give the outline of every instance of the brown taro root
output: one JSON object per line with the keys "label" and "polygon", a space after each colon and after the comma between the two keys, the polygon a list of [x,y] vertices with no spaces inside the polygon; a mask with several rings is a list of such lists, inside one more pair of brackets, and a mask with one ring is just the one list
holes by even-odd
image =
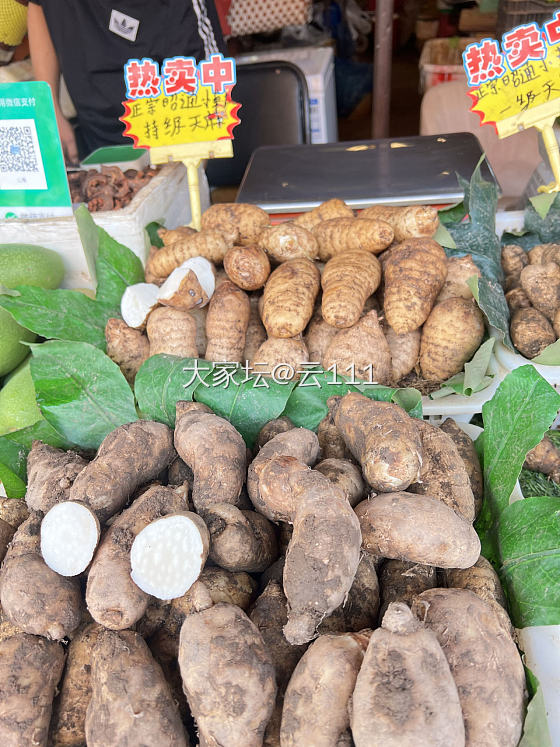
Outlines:
{"label": "brown taro root", "polygon": [[439,226],[439,215],[437,209],[432,206],[391,206],[375,205],[360,211],[358,218],[363,219],[369,219],[382,220],[390,224],[394,232],[394,241],[399,242],[407,239],[421,237],[432,237]]}
{"label": "brown taro root", "polygon": [[287,514],[281,501],[277,509],[271,507],[269,502],[265,503],[261,498],[259,481],[262,470],[273,458],[280,456],[292,456],[305,465],[312,466],[316,463],[319,457],[319,445],[317,436],[313,431],[303,428],[293,428],[272,438],[263,446],[250,464],[247,474],[247,491],[250,499],[257,510],[272,521],[285,521]]}
{"label": "brown taro root", "polygon": [[256,593],[257,584],[250,575],[244,572],[231,572],[221,568],[215,567],[207,567],[201,573],[197,583],[202,583],[207,589],[214,604],[221,602],[226,602],[239,607],[244,610],[248,609]]}
{"label": "brown taro root", "polygon": [[59,576],[45,564],[40,552],[40,528],[42,517],[41,513],[32,513],[29,517],[17,530],[6,554],[0,574],[0,603],[4,614],[9,621],[26,633],[41,635],[54,640],[59,640],[71,634],[79,625],[83,609],[79,579]]}
{"label": "brown taro root", "polygon": [[92,694],[87,710],[85,726],[87,746],[92,747],[105,747],[109,744],[130,747],[138,745],[173,745],[177,747],[187,747],[188,743],[171,691],[160,667],[154,659],[142,637],[133,631],[120,631],[103,630],[99,634],[93,650],[91,681]]}
{"label": "brown taro root", "polygon": [[65,451],[52,447],[40,441],[34,441],[27,459],[27,470],[28,480],[25,500],[30,511],[40,511],[45,513],[56,504],[68,500],[70,489],[77,476],[89,462],[73,451]]}
{"label": "brown taro root", "polygon": [[461,429],[453,419],[448,418],[441,424],[440,429],[448,435],[452,439],[467,470],[474,498],[475,508],[475,516],[479,514],[482,504],[484,488],[483,481],[483,477],[480,463],[473,440]]}
{"label": "brown taro root", "polygon": [[290,456],[271,458],[259,474],[259,496],[269,514],[281,515],[283,511],[286,520],[293,524],[293,532],[286,554],[283,575],[284,591],[288,600],[288,622],[284,628],[285,637],[292,644],[303,644],[315,637],[317,627],[322,619],[342,604],[352,585],[359,562],[361,538],[358,519],[345,497],[326,477]]}
{"label": "brown taro root", "polygon": [[91,698],[91,666],[93,649],[99,634],[104,628],[96,623],[91,623],[85,626],[81,627],[68,646],[68,655],[64,675],[56,698],[53,705],[53,712],[50,729],[50,737],[53,747],[80,747],[86,743],[85,730],[86,710]]}
{"label": "brown taro root", "polygon": [[5,556],[6,552],[16,530],[4,520],[0,519],[0,564]]}
{"label": "brown taro root", "polygon": [[188,259],[201,256],[216,264],[222,263],[230,245],[221,233],[213,230],[208,230],[185,236],[170,244],[165,246],[157,251],[146,265],[146,272],[157,277],[167,278],[171,272]]}
{"label": "brown taro root", "polygon": [[384,265],[384,309],[386,320],[397,334],[402,334],[419,328],[427,319],[447,276],[447,258],[443,249],[435,240],[427,238],[407,239],[390,250],[390,255]]}
{"label": "brown taro root", "polygon": [[189,311],[195,308],[203,308],[208,304],[216,286],[216,274],[214,266],[206,259],[202,257],[196,257],[185,261],[182,265],[174,270],[161,286],[157,299],[160,304],[185,311]]}
{"label": "brown taro root", "polygon": [[39,637],[22,633],[18,633],[0,641],[0,743],[5,747],[47,747],[49,726],[54,695],[64,667],[65,654],[62,646],[58,643]]}
{"label": "brown taro root", "polygon": [[304,338],[309,354],[309,360],[320,365],[328,346],[339,330],[326,322],[322,317],[320,313],[315,313],[308,326]]}
{"label": "brown taro root", "polygon": [[1,519],[15,529],[16,529],[29,517],[29,511],[27,506],[25,500],[21,499],[0,498],[0,518]]}
{"label": "brown taro root", "polygon": [[256,290],[264,286],[270,273],[270,263],[264,250],[255,245],[245,246],[233,246],[227,253],[224,259],[224,268],[230,280],[245,291],[251,291]]}
{"label": "brown taro root", "polygon": [[162,226],[157,231],[159,238],[162,240],[164,247],[174,243],[182,238],[196,234],[197,232],[194,228],[187,226],[180,226],[173,229],[167,229]]}
{"label": "brown taro root", "polygon": [[196,512],[203,516],[206,509],[216,504],[225,503],[238,504],[246,472],[246,447],[242,437],[228,421],[216,415],[208,408],[198,403],[179,403],[177,405],[177,414],[175,430],[175,446],[180,457],[193,471],[194,479],[192,499]]}
{"label": "brown taro root", "polygon": [[466,362],[470,360],[482,342],[485,330],[483,314],[473,301],[461,298],[451,298],[435,305],[423,327],[420,348],[420,365],[423,377],[430,381],[443,381],[460,372]]}
{"label": "brown taro root", "polygon": [[207,307],[200,309],[194,309],[189,312],[194,319],[196,328],[195,335],[195,348],[197,352],[197,355],[192,357],[204,358],[207,345],[206,330]]}
{"label": "brown taro root", "polygon": [[540,254],[540,264],[545,264],[551,262],[555,262],[560,265],[560,244],[552,243],[541,245],[542,247]]}
{"label": "brown taro root", "polygon": [[450,436],[439,428],[423,420],[419,420],[416,424],[421,436],[423,454],[421,471],[419,480],[410,486],[410,492],[427,495],[440,500],[455,511],[459,515],[471,522],[475,520],[475,501],[467,470],[456,446]]}
{"label": "brown taro root", "polygon": [[465,743],[465,731],[459,696],[448,662],[435,634],[416,619],[407,605],[398,602],[390,604],[383,618],[381,627],[373,631],[357,679],[352,699],[351,716],[352,734],[356,747],[401,747],[423,744],[432,747],[463,747]]}
{"label": "brown taro root", "polygon": [[115,630],[122,630],[131,626],[143,616],[148,606],[149,596],[134,583],[131,577],[130,552],[134,540],[139,532],[159,517],[187,509],[185,497],[170,488],[162,486],[155,486],[150,488],[133,502],[130,507],[121,513],[113,522],[103,537],[92,562],[88,575],[86,594],[87,607],[95,621],[107,628]]}
{"label": "brown taro root", "polygon": [[221,203],[210,206],[202,215],[200,228],[204,231],[214,231],[222,234],[227,242],[232,246],[236,244],[243,246],[247,246],[257,242],[262,231],[268,227],[270,222],[268,214],[258,206],[245,203]]}
{"label": "brown taro root", "polygon": [[250,363],[250,367],[253,372],[272,378],[281,383],[298,378],[305,369],[303,365],[309,361],[309,356],[303,339],[299,336],[294,338],[278,338],[272,337],[265,340],[259,347]]}
{"label": "brown taro root", "polygon": [[409,416],[398,406],[390,403],[374,401],[358,393],[350,393],[339,399],[331,402],[335,415],[335,423],[348,448],[361,465],[365,479],[374,490],[386,492],[404,490],[412,483],[418,480],[422,462],[422,444],[415,420]]}
{"label": "brown taro root", "polygon": [[350,633],[322,635],[313,642],[296,667],[286,690],[280,736],[281,747],[302,747],[306,745],[317,747],[331,747],[344,744],[350,721],[348,707],[368,643],[370,630],[357,634]]}
{"label": "brown taro root", "polygon": [[379,579],[382,605],[380,611],[380,618],[382,618],[390,602],[401,602],[411,606],[414,599],[417,595],[428,589],[438,587],[437,569],[433,566],[415,562],[387,559],[383,563],[379,572]]}
{"label": "brown taro root", "polygon": [[347,251],[335,256],[326,263],[321,279],[321,283],[323,291],[321,308],[323,319],[329,324],[337,328],[345,328],[350,327],[360,319],[366,301],[377,289],[381,279],[381,265],[376,257],[364,251]]}
{"label": "brown taro root", "polygon": [[317,464],[314,469],[328,477],[332,484],[340,489],[352,507],[358,504],[366,496],[367,488],[362,476],[361,471],[354,463],[346,459],[334,458],[328,458]]}
{"label": "brown taro root", "polygon": [[329,369],[335,365],[336,373],[343,376],[354,377],[371,383],[388,384],[392,383],[392,371],[390,350],[388,344],[378,320],[378,314],[374,309],[361,318],[351,327],[339,331],[329,344],[322,361],[323,369]]}
{"label": "brown taro root", "polygon": [[335,218],[321,222],[312,230],[319,246],[319,259],[325,262],[340,253],[345,253],[351,251],[363,251],[378,255],[393,242],[393,230],[389,224],[381,220],[359,220],[355,218]]}
{"label": "brown taro root", "polygon": [[462,297],[460,298],[471,299],[473,295],[471,290],[466,281],[474,276],[481,277],[481,273],[469,254],[462,257],[452,257],[448,259],[448,267],[446,279],[442,288],[435,302],[437,304],[449,298]]}
{"label": "brown taro root", "polygon": [[261,428],[257,437],[256,444],[256,453],[258,453],[263,446],[273,438],[281,433],[284,433],[296,427],[289,418],[283,415],[282,417],[271,420]]}
{"label": "brown taro root", "polygon": [[534,264],[541,264],[542,260],[543,253],[546,245],[535,245],[528,253],[529,264],[533,265]]}
{"label": "brown taro root", "polygon": [[319,634],[339,632],[358,632],[367,628],[376,628],[380,601],[379,584],[376,569],[376,559],[364,552],[360,560],[352,586],[348,593],[347,599],[329,616],[324,619],[319,626],[318,630]]}
{"label": "brown taro root", "polygon": [[231,572],[262,572],[277,559],[278,551],[274,527],[264,516],[254,511],[241,510],[232,504],[221,503],[206,508],[204,516],[211,538],[209,558],[217,565]]}
{"label": "brown taro root", "polygon": [[532,305],[539,311],[546,316],[549,321],[552,321],[556,312],[560,307],[560,266],[554,262],[547,262],[549,263],[534,266],[530,265],[523,269],[520,276],[521,285]]}
{"label": "brown taro root", "polygon": [[470,590],[486,602],[496,603],[506,609],[506,599],[498,576],[491,564],[486,558],[480,556],[476,563],[470,568],[466,569],[448,569],[443,571],[443,576],[445,580],[445,585],[449,588],[457,588]]}
{"label": "brown taro root", "polygon": [[520,275],[506,275],[503,283],[504,291],[508,292],[515,289],[521,289],[521,282]]}
{"label": "brown taro root", "polygon": [[408,332],[402,334],[398,334],[384,321],[382,325],[383,330],[389,349],[391,357],[392,379],[392,383],[396,384],[413,370],[418,363],[420,348],[421,333],[419,329]]}
{"label": "brown taro root", "polygon": [[264,732],[274,708],[276,693],[275,673],[270,654],[258,629],[242,610],[229,604],[221,603],[186,617],[180,632],[179,663],[184,689],[192,713],[196,721],[202,745],[227,745],[231,747],[257,747],[262,744]]}
{"label": "brown taro root", "polygon": [[122,319],[110,318],[105,328],[105,337],[107,345],[107,355],[120,367],[123,374],[129,383],[133,384],[137,372],[142,364],[150,356],[150,343],[147,337],[139,330],[129,327]]}
{"label": "brown taro root", "polygon": [[321,456],[323,460],[330,459],[344,459],[349,461],[353,460],[353,456],[346,446],[344,439],[335,424],[335,414],[332,405],[336,403],[336,397],[329,401],[331,405],[325,417],[320,422],[317,429],[317,435],[321,452]]}
{"label": "brown taro root", "polygon": [[122,509],[136,489],[152,480],[173,461],[176,455],[173,446],[173,433],[166,425],[153,421],[140,420],[119,427],[110,432],[103,441],[94,460],[81,471],[70,489],[70,500],[85,503],[97,516],[102,523]]}
{"label": "brown taro root", "polygon": [[263,743],[264,747],[278,747],[280,743],[280,730],[285,691],[291,676],[299,660],[306,650],[306,646],[294,646],[287,642],[283,635],[282,629],[287,621],[287,601],[282,589],[281,583],[270,581],[256,601],[249,618],[258,627],[273,663],[276,675],[277,692],[276,701],[273,713],[266,727]]}
{"label": "brown taro root", "polygon": [[213,295],[208,308],[206,323],[207,346],[205,356],[206,360],[218,362],[241,362],[243,357],[250,314],[249,296],[228,279],[219,285]]}
{"label": "brown taro root", "polygon": [[286,222],[265,229],[260,235],[258,245],[275,263],[281,263],[293,259],[306,258],[312,260],[316,259],[318,255],[318,244],[310,230],[291,222]]}
{"label": "brown taro root", "polygon": [[261,345],[264,343],[267,338],[266,331],[262,323],[258,309],[258,298],[254,295],[250,295],[250,315],[245,337],[245,345],[242,360],[243,363],[252,361]]}
{"label": "brown taro root", "polygon": [[196,322],[191,312],[163,306],[153,310],[148,317],[147,328],[147,334],[149,342],[149,355],[164,354],[188,358],[198,358],[198,353],[196,342]]}
{"label": "brown taro root", "polygon": [[354,217],[353,210],[342,200],[338,198],[334,198],[322,203],[310,211],[298,215],[293,222],[295,226],[301,226],[310,231],[312,231],[320,222],[335,218],[350,218]]}
{"label": "brown taro root", "polygon": [[525,460],[524,467],[530,470],[540,472],[548,476],[556,483],[560,483],[560,451],[549,438],[545,436],[537,445],[527,453]]}
{"label": "brown taro root", "polygon": [[501,265],[505,276],[511,275],[515,275],[519,276],[523,268],[529,264],[529,258],[527,253],[521,246],[513,244],[502,246],[501,255]]}
{"label": "brown taro root", "polygon": [[511,314],[520,308],[530,308],[531,304],[524,290],[520,287],[514,288],[508,291],[505,295],[506,300]]}
{"label": "brown taro root", "polygon": [[534,308],[520,308],[512,315],[510,326],[511,337],[514,345],[524,357],[531,359],[542,353],[545,348],[556,340],[556,335],[549,321],[541,312]]}
{"label": "brown taro root", "polygon": [[422,593],[413,603],[413,613],[435,633],[447,659],[458,690],[464,721],[467,747],[513,747],[520,740],[525,713],[526,694],[524,668],[517,648],[510,635],[505,635],[500,618],[493,608],[471,591],[460,589],[432,589]]}
{"label": "brown taro root", "polygon": [[295,259],[282,263],[271,274],[264,289],[262,307],[262,321],[270,337],[291,338],[303,332],[313,313],[314,304],[320,288],[320,275],[319,271],[313,262],[307,259]]}
{"label": "brown taro root", "polygon": [[443,568],[468,568],[474,564],[480,555],[480,541],[471,523],[457,514],[441,501],[429,496],[402,492],[377,495],[359,504],[355,510],[360,522],[364,549],[376,556],[422,563]]}

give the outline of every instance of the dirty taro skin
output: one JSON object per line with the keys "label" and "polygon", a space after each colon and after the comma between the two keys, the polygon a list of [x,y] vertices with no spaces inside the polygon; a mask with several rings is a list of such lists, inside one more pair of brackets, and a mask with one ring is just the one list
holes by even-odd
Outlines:
{"label": "dirty taro skin", "polygon": [[258,747],[262,744],[264,732],[275,706],[276,686],[274,665],[259,630],[241,609],[226,603],[220,603],[207,609],[187,616],[181,628],[179,650],[179,663],[185,693],[198,728],[201,747],[217,747],[222,744],[231,747]]}
{"label": "dirty taro skin", "polygon": [[58,643],[44,638],[20,632],[5,639],[0,642],[0,744],[4,747],[46,747],[53,700],[64,667],[65,655],[63,647]]}
{"label": "dirty taro skin", "polygon": [[411,483],[418,481],[422,462],[422,448],[421,439],[414,420],[395,404],[373,401],[358,393],[349,393],[333,404],[335,424],[352,454],[361,464],[365,479],[373,489],[382,492],[405,490]]}
{"label": "dirty taro skin", "polygon": [[246,447],[242,437],[230,422],[216,415],[207,407],[198,403],[178,402],[174,439],[177,453],[192,470],[194,475],[192,499],[196,512],[203,516],[206,509],[218,503],[230,503],[238,506],[246,472]]}
{"label": "dirty taro skin", "polygon": [[358,634],[347,633],[322,635],[314,641],[299,662],[291,678],[285,695],[280,736],[280,747],[333,747],[345,743],[350,722],[348,706],[368,643],[370,631],[363,631]]}
{"label": "dirty taro skin", "polygon": [[63,501],[68,500],[70,489],[75,479],[89,462],[73,451],[66,452],[48,445],[40,441],[34,441],[27,460],[28,482],[25,500],[30,510],[46,512],[56,504]]}
{"label": "dirty taro skin", "polygon": [[88,747],[138,747],[142,745],[188,747],[188,741],[185,735],[177,707],[161,669],[152,656],[147,645],[139,634],[130,630],[120,632],[104,630],[99,635],[93,651],[91,680],[92,696],[87,709],[85,729]]}
{"label": "dirty taro skin", "polygon": [[449,665],[435,634],[416,619],[408,606],[402,603],[391,603],[383,617],[382,626],[373,631],[356,683],[352,699],[351,718],[352,736],[357,747],[415,747],[422,745],[433,747],[464,747],[465,739],[462,712],[456,685],[451,674]]}
{"label": "dirty taro skin", "polygon": [[103,441],[94,460],[85,467],[76,478],[70,490],[70,500],[85,503],[97,516],[102,523],[116,513],[120,511],[137,488],[153,479],[172,462],[175,456],[172,431],[164,424],[152,421],[139,420],[119,427],[112,431]]}
{"label": "dirty taro skin", "polygon": [[526,702],[525,676],[522,661],[516,646],[493,608],[471,591],[462,589],[432,589],[422,593],[413,603],[413,613],[435,633],[447,659],[458,690],[463,714],[467,747],[516,747],[521,736]]}

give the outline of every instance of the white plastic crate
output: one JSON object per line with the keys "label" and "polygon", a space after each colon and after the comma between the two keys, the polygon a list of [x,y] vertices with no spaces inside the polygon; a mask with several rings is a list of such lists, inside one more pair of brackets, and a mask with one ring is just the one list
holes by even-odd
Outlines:
{"label": "white plastic crate", "polygon": [[499,385],[507,373],[492,354],[489,366],[489,372],[495,376],[490,385],[481,391],[469,396],[454,394],[438,399],[433,400],[426,396],[422,396],[422,403],[424,418],[434,425],[438,425],[448,417],[453,417],[463,428],[463,424],[468,424],[474,415],[482,413],[482,406],[491,399]]}
{"label": "white plastic crate", "polygon": [[288,61],[301,69],[305,76],[308,88],[310,104],[311,140],[313,144],[321,143],[334,142],[338,141],[338,132],[336,106],[336,94],[334,74],[334,56],[333,49],[329,47],[305,47],[301,48],[278,49],[261,51],[236,57],[237,65],[268,61]]}
{"label": "white plastic crate", "polygon": [[[119,210],[93,212],[94,222],[104,229],[115,239],[132,250],[145,263],[148,248],[145,226],[154,221],[162,221],[167,228],[173,228],[190,223],[191,217],[186,166],[180,163],[165,164],[159,173],[151,179],[149,183],[138,192],[128,206]],[[91,288],[93,284],[82,247],[76,223],[73,217],[56,217],[45,219],[30,220],[20,219],[0,221],[0,243],[24,243],[40,245],[58,252],[64,261],[65,269],[64,288]],[[203,170],[199,169],[201,207],[203,211],[210,205],[208,184]]]}

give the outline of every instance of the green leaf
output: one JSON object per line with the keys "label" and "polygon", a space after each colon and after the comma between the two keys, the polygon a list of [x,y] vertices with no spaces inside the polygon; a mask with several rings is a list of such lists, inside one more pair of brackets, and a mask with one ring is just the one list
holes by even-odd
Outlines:
{"label": "green leaf", "polygon": [[162,248],[164,244],[158,233],[158,229],[163,225],[160,222],[154,221],[145,226],[145,230],[148,235],[149,243],[157,248]]}
{"label": "green leaf", "polygon": [[456,249],[456,243],[447,229],[444,224],[440,222],[437,230],[433,238],[437,242],[444,247],[451,249]]}
{"label": "green leaf", "polygon": [[162,422],[174,428],[175,420],[175,410],[177,401],[192,401],[195,388],[211,374],[215,365],[207,361],[191,359],[159,354],[149,358],[142,364],[136,376],[134,388],[139,409],[144,417]]}
{"label": "green leaf", "polygon": [[446,225],[450,223],[459,223],[466,217],[467,212],[463,199],[458,202],[445,208],[441,208],[438,212],[440,223]]}
{"label": "green leaf", "polygon": [[501,283],[483,277],[479,278],[474,277],[469,279],[467,282],[480,308],[487,320],[488,324],[496,330],[501,341],[513,351],[513,346],[509,332],[509,310]]}
{"label": "green leaf", "polygon": [[26,483],[13,472],[8,466],[1,462],[0,463],[0,483],[4,488],[7,498],[20,499],[24,497],[26,492]]}
{"label": "green leaf", "polygon": [[99,238],[98,254],[96,264],[97,285],[96,294],[96,300],[118,310],[118,314],[120,317],[120,301],[125,290],[128,286],[144,281],[144,272],[141,260],[129,249],[116,241],[102,228],[98,228]]}
{"label": "green leaf", "polygon": [[492,399],[483,405],[482,411],[484,422],[484,469],[485,499],[476,527],[483,542],[486,556],[495,546],[496,530],[501,514],[509,504],[509,499],[520,473],[527,452],[538,444],[554,419],[560,407],[560,395],[537,372],[533,366],[527,365],[518,368],[507,375],[496,391]]}
{"label": "green leaf", "polygon": [[544,365],[560,365],[560,340],[557,341],[547,346],[539,355],[532,359],[532,362]]}
{"label": "green leaf", "polygon": [[520,628],[532,626],[560,624],[560,499],[542,496],[517,501],[506,507],[501,516],[497,532],[499,552],[501,558],[500,577],[507,591],[511,616],[515,627]]}
{"label": "green leaf", "polygon": [[545,219],[540,215],[532,204],[528,205],[525,213],[524,228],[527,232],[536,233],[540,240],[536,243],[555,243],[560,235],[560,201],[557,194],[556,192]]}
{"label": "green leaf", "polygon": [[0,295],[0,305],[8,311],[20,325],[43,337],[89,343],[105,350],[105,326],[112,313],[111,309],[80,292],[72,290],[48,290],[32,286],[18,286],[19,296],[15,298]]}
{"label": "green leaf", "polygon": [[530,202],[540,218],[545,220],[552,206],[556,199],[557,193],[553,192],[551,193],[543,193],[529,198]]}
{"label": "green leaf", "polygon": [[[523,728],[523,734],[518,747],[553,747],[548,727],[547,718],[547,714],[542,689],[537,683],[535,692],[528,705]],[[530,680],[529,674],[528,672],[528,680]]]}
{"label": "green leaf", "polygon": [[17,297],[21,294],[18,291],[7,287],[0,283],[0,295],[4,295],[12,297]]}
{"label": "green leaf", "polygon": [[262,376],[251,376],[248,381],[244,371],[216,365],[212,374],[211,384],[199,383],[194,394],[194,399],[207,405],[217,414],[228,419],[242,435],[248,447],[252,447],[260,430],[266,423],[282,414],[292,391],[296,385],[296,380],[282,384]]}
{"label": "green leaf", "polygon": [[74,217],[80,237],[89,272],[93,282],[96,283],[96,262],[98,254],[99,240],[99,235],[97,226],[85,205],[80,205],[74,212]]}
{"label": "green leaf", "polygon": [[[364,395],[366,387],[362,385],[354,386],[348,384],[344,378],[339,375],[334,376],[333,372],[321,372],[313,375],[305,385],[296,387],[292,393],[282,414],[290,418],[296,426],[316,430],[318,425],[328,412],[327,401],[331,396],[342,396],[350,391],[361,391]],[[316,382],[319,386],[310,386],[306,384]]]}
{"label": "green leaf", "polygon": [[138,419],[132,392],[119,367],[98,348],[83,342],[50,341],[31,345],[33,356],[30,367],[39,406],[45,418],[61,435],[82,449],[97,449],[105,436],[117,427]]}
{"label": "green leaf", "polygon": [[484,343],[480,347],[471,360],[465,364],[464,371],[456,375],[445,381],[440,390],[434,392],[429,396],[433,399],[439,399],[454,393],[466,396],[470,396],[474,393],[478,392],[489,386],[493,379],[493,375],[489,375],[488,372],[494,345],[494,338],[490,338]]}
{"label": "green leaf", "polygon": [[423,418],[422,402],[422,395],[418,390],[409,387],[405,388],[397,389],[391,397],[391,401],[401,407],[413,417],[421,419]]}

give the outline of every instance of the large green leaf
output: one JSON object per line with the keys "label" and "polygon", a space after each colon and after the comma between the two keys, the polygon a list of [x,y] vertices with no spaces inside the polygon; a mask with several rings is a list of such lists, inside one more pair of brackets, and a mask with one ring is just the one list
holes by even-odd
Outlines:
{"label": "large green leaf", "polygon": [[211,362],[160,354],[148,358],[140,368],[136,376],[134,388],[138,406],[143,417],[163,422],[170,427],[174,427],[175,421],[175,410],[177,401],[192,401],[195,388],[211,374],[214,366]]}
{"label": "large green leaf", "polygon": [[500,558],[500,576],[507,590],[510,612],[514,625],[518,628],[543,625],[560,625],[560,499],[546,496],[539,496],[517,501],[506,507],[500,517],[497,533]]}
{"label": "large green leaf", "polygon": [[489,325],[495,329],[503,343],[513,351],[513,347],[509,332],[509,310],[503,289],[501,283],[484,277],[478,278],[472,277],[467,282],[481,310],[485,316]]}
{"label": "large green leaf", "polygon": [[242,370],[233,371],[217,365],[212,374],[212,379],[208,378],[204,383],[199,383],[194,393],[194,399],[207,405],[217,414],[228,419],[242,435],[247,445],[252,447],[261,428],[271,420],[280,416],[284,411],[291,393],[296,385],[296,381],[278,383],[272,379],[260,376],[247,377]]}
{"label": "large green leaf", "polygon": [[74,213],[75,218],[86,257],[89,261],[94,263],[97,282],[96,300],[111,307],[116,311],[120,308],[120,301],[127,286],[144,281],[144,273],[141,261],[132,251],[112,238],[105,230],[97,226],[87,208],[82,205]]}
{"label": "large green leaf", "polygon": [[482,344],[471,360],[465,364],[463,372],[455,375],[443,383],[442,387],[431,395],[431,399],[439,399],[450,394],[456,393],[465,396],[470,396],[474,393],[481,391],[492,383],[493,377],[489,372],[489,368],[491,360],[492,352],[495,341],[493,337]]}
{"label": "large green leaf", "polygon": [[83,449],[97,449],[104,437],[118,426],[137,420],[134,398],[127,382],[117,365],[96,347],[83,342],[50,341],[39,345],[31,345],[33,356],[31,363],[31,372],[35,387],[38,403],[45,418],[62,436]]}
{"label": "large green leaf", "polygon": [[525,213],[524,228],[527,232],[537,234],[540,240],[538,243],[556,243],[560,234],[560,201],[557,193],[553,202],[546,213],[545,217],[541,217],[544,212],[539,205],[539,211],[538,212],[532,204],[528,205]]}
{"label": "large green leaf", "polygon": [[554,419],[560,407],[560,395],[537,372],[533,366],[527,365],[518,368],[507,375],[496,391],[492,399],[483,405],[482,411],[484,422],[483,456],[485,489],[485,498],[480,516],[477,522],[477,529],[483,542],[484,554],[496,560],[496,530],[501,514],[506,508],[528,451],[538,444]]}
{"label": "large green leaf", "polygon": [[523,727],[523,734],[518,747],[553,747],[548,727],[546,707],[541,686],[535,676],[526,667],[527,682],[531,699],[528,705]]}
{"label": "large green leaf", "polygon": [[560,365],[560,340],[557,341],[547,346],[539,355],[531,360],[535,363],[545,365]]}
{"label": "large green leaf", "polygon": [[112,309],[80,292],[71,290],[48,290],[32,286],[17,286],[19,296],[15,297],[0,295],[0,305],[8,311],[20,325],[45,338],[89,343],[105,350],[105,326],[112,313]]}

